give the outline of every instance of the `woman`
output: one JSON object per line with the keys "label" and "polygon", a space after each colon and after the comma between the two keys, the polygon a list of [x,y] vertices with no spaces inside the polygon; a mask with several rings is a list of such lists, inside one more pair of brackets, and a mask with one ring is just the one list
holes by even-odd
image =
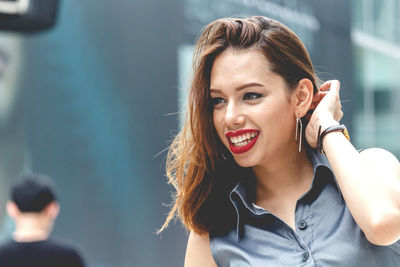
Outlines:
{"label": "woman", "polygon": [[206,27],[197,42],[194,60],[194,73],[188,105],[188,120],[170,147],[167,163],[167,175],[177,191],[174,205],[163,228],[167,225],[176,212],[190,232],[185,261],[186,267],[205,266],[400,266],[400,164],[392,154],[382,149],[369,149],[358,152],[349,141],[345,127],[339,124],[342,115],[338,81],[328,81],[318,89],[318,81],[308,54],[298,37],[280,22],[263,17],[217,19]]}

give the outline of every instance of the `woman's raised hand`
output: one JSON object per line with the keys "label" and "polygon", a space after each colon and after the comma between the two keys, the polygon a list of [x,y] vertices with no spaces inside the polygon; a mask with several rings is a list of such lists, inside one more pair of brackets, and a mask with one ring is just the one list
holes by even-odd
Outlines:
{"label": "woman's raised hand", "polygon": [[339,93],[340,89],[340,82],[337,80],[331,80],[326,82],[320,87],[319,92],[314,95],[312,103],[310,109],[314,109],[309,121],[305,134],[307,141],[311,147],[316,148],[317,144],[318,134],[319,128],[321,125],[321,132],[325,130],[327,127],[340,124],[339,122],[343,116],[343,113],[341,109],[341,105]]}

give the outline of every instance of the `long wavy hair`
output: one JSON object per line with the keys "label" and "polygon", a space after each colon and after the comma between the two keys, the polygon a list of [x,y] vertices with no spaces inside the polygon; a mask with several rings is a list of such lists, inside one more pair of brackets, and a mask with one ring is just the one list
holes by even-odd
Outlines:
{"label": "long wavy hair", "polygon": [[170,183],[175,187],[176,191],[173,195],[172,207],[167,218],[160,231],[166,228],[171,220],[177,215],[189,231],[193,231],[198,234],[202,234],[229,229],[235,222],[235,213],[232,205],[229,200],[229,193],[241,177],[248,175],[249,169],[240,167],[236,164],[231,155],[219,139],[213,124],[213,109],[209,92],[211,71],[215,58],[227,48],[240,49],[256,49],[262,51],[267,58],[272,71],[280,75],[287,83],[289,90],[293,90],[301,79],[306,78],[310,79],[316,93],[318,81],[308,53],[300,39],[288,28],[276,20],[259,16],[245,18],[226,18],[215,20],[204,28],[196,43],[193,60],[193,73],[185,122],[182,129],[175,137],[169,148],[166,166],[166,173]]}

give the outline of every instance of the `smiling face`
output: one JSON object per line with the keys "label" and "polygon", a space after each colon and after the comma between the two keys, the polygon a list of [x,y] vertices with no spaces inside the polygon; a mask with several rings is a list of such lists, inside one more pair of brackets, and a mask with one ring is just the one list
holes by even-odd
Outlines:
{"label": "smiling face", "polygon": [[296,144],[294,140],[295,114],[294,94],[290,93],[285,80],[279,75],[269,70],[269,62],[262,52],[254,49],[238,50],[229,48],[215,58],[211,72],[210,87],[210,94],[213,105],[213,123],[219,138],[232,154],[237,164],[243,167],[253,167],[266,164],[285,151],[296,150]]}

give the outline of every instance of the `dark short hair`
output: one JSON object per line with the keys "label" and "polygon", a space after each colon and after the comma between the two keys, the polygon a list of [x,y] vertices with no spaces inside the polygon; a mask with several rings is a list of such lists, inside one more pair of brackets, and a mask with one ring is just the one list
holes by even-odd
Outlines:
{"label": "dark short hair", "polygon": [[22,212],[41,212],[47,205],[56,200],[55,189],[55,185],[49,177],[42,174],[32,173],[27,173],[22,176],[20,180],[13,185],[11,191],[11,200],[17,205],[18,209]]}

